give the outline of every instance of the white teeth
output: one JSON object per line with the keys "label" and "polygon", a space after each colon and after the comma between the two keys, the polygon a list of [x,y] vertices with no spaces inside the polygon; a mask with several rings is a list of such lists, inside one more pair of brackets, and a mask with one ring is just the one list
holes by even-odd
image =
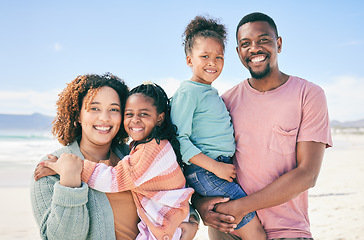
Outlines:
{"label": "white teeth", "polygon": [[265,58],[265,56],[257,56],[259,57],[255,57],[251,59],[251,62],[255,63],[263,61]]}
{"label": "white teeth", "polygon": [[142,128],[131,128],[131,130],[136,132],[141,131],[144,129]]}
{"label": "white teeth", "polygon": [[111,127],[96,127],[95,125],[95,129],[98,130],[103,131],[107,131],[111,129]]}
{"label": "white teeth", "polygon": [[216,73],[216,71],[208,70],[206,70],[206,72],[211,73]]}

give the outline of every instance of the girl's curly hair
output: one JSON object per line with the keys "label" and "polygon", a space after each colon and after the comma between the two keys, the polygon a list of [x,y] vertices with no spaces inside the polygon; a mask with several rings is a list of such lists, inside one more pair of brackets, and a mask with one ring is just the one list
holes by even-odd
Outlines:
{"label": "girl's curly hair", "polygon": [[[65,146],[75,141],[79,137],[81,136],[82,131],[81,126],[79,123],[79,118],[82,105],[84,98],[87,109],[89,104],[100,88],[106,86],[113,88],[118,93],[120,100],[122,113],[123,112],[128,94],[128,88],[124,81],[116,76],[109,73],[102,75],[90,74],[77,76],[73,81],[69,83],[65,89],[59,94],[59,98],[56,104],[57,106],[57,114],[53,124],[52,134],[56,137],[61,144]],[[119,131],[112,141],[112,144],[118,144],[125,143],[128,137],[128,136],[122,124]]]}
{"label": "girl's curly hair", "polygon": [[217,19],[202,17],[204,16],[196,16],[188,25],[185,30],[183,35],[184,41],[183,43],[186,56],[190,54],[197,38],[201,37],[206,38],[213,38],[220,42],[223,46],[223,50],[225,50],[225,43],[227,39],[227,32],[226,28],[222,23],[221,25]]}

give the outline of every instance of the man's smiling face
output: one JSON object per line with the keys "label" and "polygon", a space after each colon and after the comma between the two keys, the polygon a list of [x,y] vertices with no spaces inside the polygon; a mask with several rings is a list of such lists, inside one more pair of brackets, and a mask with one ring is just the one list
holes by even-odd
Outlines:
{"label": "man's smiling face", "polygon": [[253,78],[258,79],[264,78],[270,74],[273,70],[278,70],[277,55],[281,50],[282,41],[280,37],[277,37],[274,31],[270,25],[266,22],[262,21],[255,22],[250,22],[243,25],[239,28],[237,36],[238,41],[238,45],[236,49],[239,57],[244,66],[249,70]]}

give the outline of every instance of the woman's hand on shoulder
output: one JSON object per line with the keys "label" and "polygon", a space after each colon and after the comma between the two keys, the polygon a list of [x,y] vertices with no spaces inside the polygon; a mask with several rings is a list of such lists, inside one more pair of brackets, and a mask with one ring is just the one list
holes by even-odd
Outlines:
{"label": "woman's hand on shoulder", "polygon": [[[35,180],[36,181],[43,177],[54,175],[55,175],[58,173],[56,172],[50,168],[44,166],[43,164],[39,163],[36,168],[33,175]],[[58,158],[55,156],[51,155],[47,155],[48,159],[49,160],[43,160],[45,161],[56,162]]]}
{"label": "woman's hand on shoulder", "polygon": [[60,175],[60,184],[67,187],[80,187],[81,185],[81,174],[83,167],[83,160],[76,156],[77,155],[67,153],[63,153],[59,158],[57,161],[53,161],[47,160],[40,163],[41,166],[46,167],[52,170]]}

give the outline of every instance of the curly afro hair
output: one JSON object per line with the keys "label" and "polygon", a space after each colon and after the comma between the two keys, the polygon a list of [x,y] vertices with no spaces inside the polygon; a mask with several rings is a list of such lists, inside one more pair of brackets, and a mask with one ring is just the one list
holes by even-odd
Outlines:
{"label": "curly afro hair", "polygon": [[[79,137],[81,136],[81,126],[78,121],[83,101],[84,99],[86,104],[85,108],[87,109],[89,104],[100,88],[106,86],[113,88],[119,94],[122,112],[125,107],[125,103],[128,96],[129,89],[122,79],[109,73],[102,75],[90,74],[77,76],[73,81],[69,83],[65,89],[59,94],[59,98],[56,104],[57,106],[57,114],[53,124],[52,134],[56,137],[61,144],[65,146],[75,141]],[[112,144],[120,144],[125,143],[128,138],[128,136],[124,128],[120,127],[119,131],[113,140]]]}
{"label": "curly afro hair", "polygon": [[187,26],[183,35],[184,41],[183,43],[186,56],[190,55],[196,39],[200,37],[207,38],[213,38],[220,42],[225,50],[225,43],[227,39],[227,32],[226,28],[222,23],[221,25],[217,19],[208,18],[201,16],[196,16]]}

